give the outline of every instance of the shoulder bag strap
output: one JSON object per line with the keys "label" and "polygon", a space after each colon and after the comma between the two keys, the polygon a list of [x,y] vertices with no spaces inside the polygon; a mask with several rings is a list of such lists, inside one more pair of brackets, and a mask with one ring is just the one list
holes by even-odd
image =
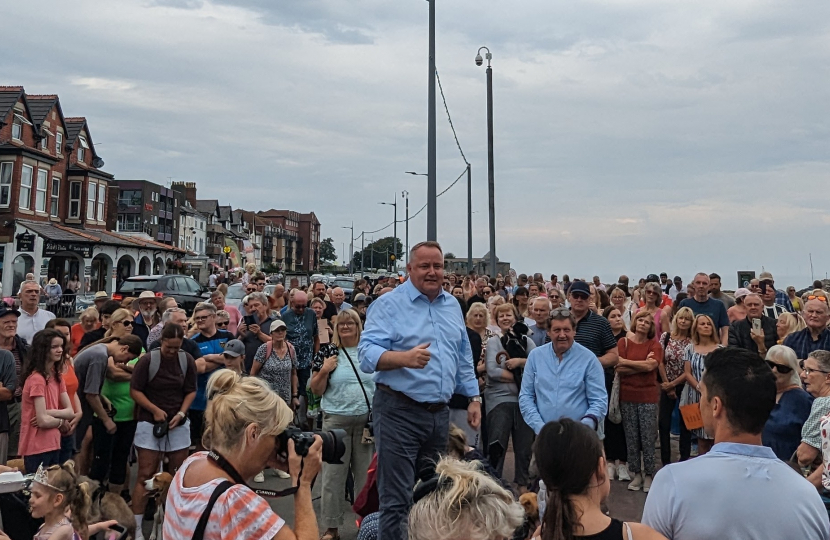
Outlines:
{"label": "shoulder bag strap", "polygon": [[359,383],[365,399],[370,415],[371,415],[372,410],[370,402],[369,402],[367,393],[363,385],[362,380],[359,375],[353,362],[348,352],[344,346],[342,349],[346,355],[353,370]]}
{"label": "shoulder bag strap", "polygon": [[148,383],[152,381],[155,377],[159,371],[160,367],[161,358],[159,349],[153,349],[150,353],[150,360],[148,376]]}
{"label": "shoulder bag strap", "polygon": [[629,524],[625,521],[623,524],[625,530],[626,538],[628,540],[633,540],[633,536],[632,531]]}
{"label": "shoulder bag strap", "polygon": [[232,481],[225,480],[216,487],[211,496],[205,509],[200,518],[192,538],[194,540],[203,540],[205,531],[213,508],[219,497],[229,489],[235,485]]}

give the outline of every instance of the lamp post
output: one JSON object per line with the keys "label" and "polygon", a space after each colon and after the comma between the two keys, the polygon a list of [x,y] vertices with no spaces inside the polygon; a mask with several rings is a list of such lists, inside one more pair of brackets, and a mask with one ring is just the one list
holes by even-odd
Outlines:
{"label": "lamp post", "polygon": [[494,183],[493,140],[492,71],[490,63],[492,55],[488,47],[480,47],[475,58],[475,62],[477,66],[482,66],[483,60],[480,54],[482,50],[486,50],[485,57],[487,61],[486,75],[487,79],[487,118],[488,140],[488,177],[489,217],[490,263],[490,272],[492,276],[496,275],[495,220]]}
{"label": "lamp post", "polygon": [[353,232],[354,233],[353,221],[350,226],[343,226],[342,228],[346,229],[350,229],[351,233],[350,240],[351,240],[350,245],[350,252],[348,261],[349,263],[349,270],[350,274],[354,274],[353,270],[354,264],[353,260],[354,238]]}
{"label": "lamp post", "polygon": [[405,250],[405,265],[408,265],[409,248],[409,193],[406,189],[402,191],[402,196],[405,200],[405,213],[406,217],[405,222],[405,243],[406,241]]}
{"label": "lamp post", "polygon": [[[397,203],[396,198],[393,194],[393,202],[390,203],[386,202],[380,202],[379,204],[385,205],[389,205],[393,206],[394,215],[393,228],[393,255],[397,261]],[[395,271],[396,269],[397,263],[395,263]]]}
{"label": "lamp post", "polygon": [[437,241],[437,188],[436,139],[436,95],[435,82],[436,78],[435,37],[435,6],[436,0],[429,0],[429,62],[428,85],[428,181],[427,204],[427,241]]}

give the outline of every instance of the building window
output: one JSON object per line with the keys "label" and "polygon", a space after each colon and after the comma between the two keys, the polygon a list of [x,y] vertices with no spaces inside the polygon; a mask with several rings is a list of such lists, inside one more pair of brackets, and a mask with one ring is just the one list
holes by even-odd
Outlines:
{"label": "building window", "polygon": [[78,137],[79,143],[77,157],[77,161],[83,162],[85,157],[85,151],[89,148],[88,144],[86,140],[83,136]]}
{"label": "building window", "polygon": [[52,181],[51,198],[51,209],[50,214],[54,217],[58,217],[59,202],[60,192],[60,180],[53,177]]}
{"label": "building window", "polygon": [[97,183],[88,183],[88,192],[87,215],[86,213],[87,220],[95,220],[95,208]]}
{"label": "building window", "polygon": [[9,207],[10,203],[11,181],[13,170],[13,162],[0,163],[0,207]]}
{"label": "building window", "polygon": [[80,219],[80,210],[82,187],[82,183],[76,181],[70,183],[69,219]]}
{"label": "building window", "polygon": [[21,187],[19,197],[19,205],[21,209],[30,209],[30,202],[32,183],[34,171],[33,167],[27,165],[23,165],[21,179]]}
{"label": "building window", "polygon": [[137,214],[119,214],[117,217],[117,230],[127,232],[140,232],[142,229],[142,223],[141,216]]}
{"label": "building window", "polygon": [[44,152],[48,152],[48,135],[43,135],[42,139],[41,140],[41,148]]}
{"label": "building window", "polygon": [[105,211],[106,189],[106,184],[98,184],[98,191],[97,214],[97,218],[100,222],[105,220]]}
{"label": "building window", "polygon": [[56,132],[56,154],[61,155],[63,152],[63,147],[62,149],[63,141],[63,134],[60,132]]}
{"label": "building window", "polygon": [[44,169],[38,169],[36,191],[35,210],[39,212],[46,212],[47,189],[48,181],[48,171]]}
{"label": "building window", "polygon": [[22,136],[22,123],[15,119],[13,123],[12,130],[12,138],[16,140],[21,140]]}
{"label": "building window", "polygon": [[128,206],[133,207],[141,205],[141,198],[142,194],[140,190],[122,190],[119,192],[118,205],[121,206]]}

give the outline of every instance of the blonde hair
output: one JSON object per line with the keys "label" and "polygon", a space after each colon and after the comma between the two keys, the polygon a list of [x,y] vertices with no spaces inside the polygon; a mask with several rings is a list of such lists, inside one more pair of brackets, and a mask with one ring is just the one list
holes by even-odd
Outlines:
{"label": "blonde hair", "polygon": [[[675,338],[679,336],[680,332],[677,326],[677,322],[680,317],[688,318],[694,324],[695,317],[693,311],[688,307],[681,307],[677,312],[672,319],[671,324],[671,337]],[[683,337],[690,337],[691,333],[691,323],[690,326],[685,332],[686,335]]]}
{"label": "blonde hair", "polygon": [[309,307],[311,307],[315,305],[316,304],[321,304],[325,310],[326,305],[325,301],[317,297],[315,297],[311,299],[309,303]]}
{"label": "blonde hair", "polygon": [[490,314],[485,305],[479,302],[476,302],[471,305],[468,310],[465,319],[465,323],[469,324],[474,314],[480,311],[483,311],[485,315],[485,324],[488,325],[490,324]]}
{"label": "blonde hair", "polygon": [[[113,336],[113,324],[129,319],[134,319],[132,312],[124,308],[120,308],[113,312],[110,318],[110,327],[105,333],[104,337],[107,338]],[[126,334],[130,334],[129,330]]]}
{"label": "blonde hair", "polygon": [[719,343],[718,330],[715,326],[712,318],[704,314],[700,314],[695,317],[691,329],[691,338],[692,342],[696,345],[700,345],[700,335],[698,331],[698,324],[700,320],[704,318],[708,320],[712,328],[712,334],[711,338],[712,342],[716,344]]}
{"label": "blonde hair", "polygon": [[640,310],[631,319],[631,331],[636,333],[636,325],[638,320],[646,318],[649,320],[650,324],[649,329],[647,333],[647,338],[652,339],[655,337],[656,329],[654,316],[650,313],[644,310]]}
{"label": "blonde hair", "polygon": [[524,508],[514,500],[512,494],[487,474],[480,471],[478,462],[463,462],[453,458],[445,457],[436,465],[436,471],[439,475],[439,488],[424,497],[412,506],[409,514],[408,525],[410,540],[453,540],[461,538],[473,538],[477,540],[487,540],[512,537],[514,532],[524,521]]}
{"label": "blonde hair", "polygon": [[495,320],[494,322],[497,324],[499,315],[506,312],[514,314],[514,322],[520,320],[516,307],[512,304],[505,304],[507,303],[496,306],[493,310],[492,315]]}
{"label": "blonde hair", "polygon": [[84,310],[81,314],[79,318],[81,320],[91,320],[98,321],[100,316],[98,310],[94,307],[89,307]]}
{"label": "blonde hair", "polygon": [[342,311],[334,318],[333,323],[334,328],[333,330],[332,343],[339,347],[343,346],[340,340],[338,327],[339,323],[349,320],[353,322],[356,326],[356,337],[359,342],[362,331],[362,325],[358,313],[350,308]]}
{"label": "blonde hair", "polygon": [[90,513],[92,503],[90,486],[87,481],[79,482],[79,478],[75,468],[75,462],[70,460],[61,465],[55,465],[48,468],[47,473],[48,485],[38,484],[55,493],[61,494],[64,498],[63,508],[69,507],[71,512],[71,523],[74,530],[84,539],[88,538],[88,528],[87,518]]}
{"label": "blonde hair", "polygon": [[779,320],[784,319],[788,325],[787,332],[784,338],[795,332],[802,330],[806,328],[806,324],[803,318],[800,314],[796,313],[785,312],[779,315]]}
{"label": "blonde hair", "polygon": [[244,445],[244,431],[250,423],[259,426],[263,435],[275,436],[284,431],[294,417],[292,411],[278,395],[261,379],[254,377],[243,377],[230,370],[222,369],[211,376],[208,382],[206,392],[208,402],[205,414],[205,429],[202,439],[203,446],[208,449],[227,450],[238,450],[240,444]]}

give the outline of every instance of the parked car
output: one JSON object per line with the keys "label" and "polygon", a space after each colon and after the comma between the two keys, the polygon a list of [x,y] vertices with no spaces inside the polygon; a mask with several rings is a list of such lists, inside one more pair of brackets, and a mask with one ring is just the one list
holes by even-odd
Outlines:
{"label": "parked car", "polygon": [[345,277],[341,276],[333,279],[329,285],[333,288],[338,287],[342,288],[346,295],[347,299],[351,298],[354,289],[355,279],[350,277]]}
{"label": "parked car", "polygon": [[138,297],[143,291],[151,291],[158,297],[173,297],[182,308],[190,315],[198,303],[208,301],[210,297],[209,289],[201,285],[191,277],[183,275],[148,275],[131,277],[122,282],[117,291],[112,296],[113,300],[120,301],[127,297]]}
{"label": "parked car", "polygon": [[225,296],[225,304],[233,306],[238,309],[241,307],[242,300],[246,294],[243,287],[244,286],[240,283],[229,285],[227,294]]}

